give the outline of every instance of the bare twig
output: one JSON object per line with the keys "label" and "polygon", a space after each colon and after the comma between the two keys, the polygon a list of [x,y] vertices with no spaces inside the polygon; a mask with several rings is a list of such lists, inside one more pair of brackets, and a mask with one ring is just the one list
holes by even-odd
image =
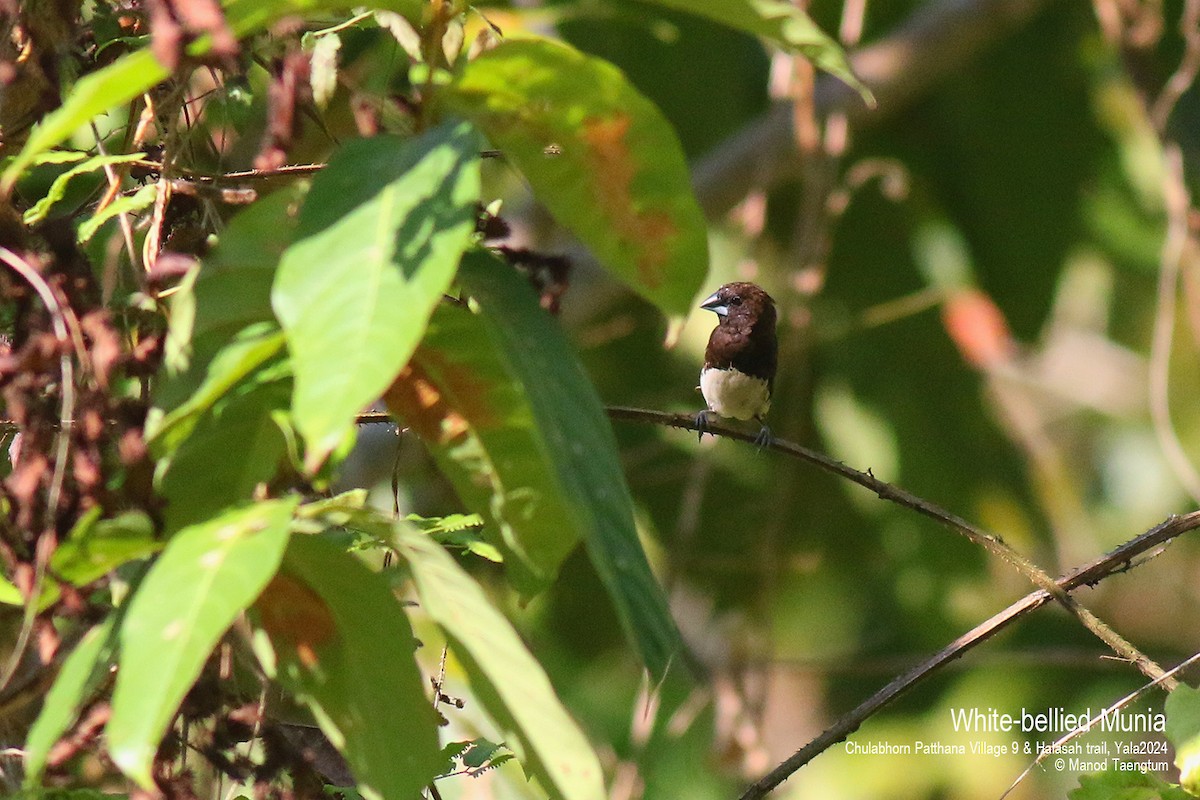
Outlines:
{"label": "bare twig", "polygon": [[1200,69],[1200,0],[1186,0],[1179,27],[1185,46],[1185,52],[1179,64],[1150,108],[1149,115],[1156,130],[1162,134],[1165,130],[1171,113],[1181,97],[1193,84]]}
{"label": "bare twig", "polygon": [[31,264],[7,248],[0,246],[0,260],[16,272],[36,291],[50,315],[53,328],[61,348],[59,361],[62,384],[61,393],[59,431],[57,435],[55,464],[46,507],[46,527],[52,527],[55,510],[65,474],[70,439],[69,430],[75,403],[73,366],[70,355],[71,339],[64,310],[48,284]]}
{"label": "bare twig", "polygon": [[[71,339],[66,319],[66,313],[50,286],[30,263],[6,247],[0,246],[0,259],[33,288],[47,309],[60,349],[59,361],[61,385],[59,430],[56,435],[55,456],[52,475],[44,512],[44,528],[50,531],[53,527],[59,498],[65,476],[70,445],[70,425],[75,405],[74,370],[71,358]],[[0,691],[6,686],[17,670],[29,640],[45,575],[46,564],[50,556],[49,544],[53,540],[42,535],[35,551],[35,570],[33,586],[26,603],[22,626],[18,640],[0,677]]]}
{"label": "bare twig", "polygon": [[[1051,600],[1049,593],[1037,589],[952,642],[940,651],[893,680],[843,717],[746,790],[739,800],[759,800],[797,771],[830,747],[845,739],[867,719],[944,666],[1002,631],[1018,619],[1036,610]],[[1137,557],[1189,531],[1200,527],[1200,511],[1181,516],[1174,516],[1104,556],[1071,572],[1056,582],[1061,591],[1070,591],[1084,585],[1094,585],[1110,575],[1126,571]]]}

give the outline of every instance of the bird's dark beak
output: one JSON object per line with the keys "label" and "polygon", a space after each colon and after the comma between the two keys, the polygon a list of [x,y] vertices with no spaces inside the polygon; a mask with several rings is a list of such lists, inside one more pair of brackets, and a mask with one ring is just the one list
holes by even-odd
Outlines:
{"label": "bird's dark beak", "polygon": [[714,293],[700,304],[699,308],[711,311],[722,317],[728,315],[728,305],[719,298],[719,293]]}

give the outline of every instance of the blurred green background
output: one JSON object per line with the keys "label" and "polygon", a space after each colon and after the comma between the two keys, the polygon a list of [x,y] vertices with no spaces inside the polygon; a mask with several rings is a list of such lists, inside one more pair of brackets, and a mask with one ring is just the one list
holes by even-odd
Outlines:
{"label": "blurred green background", "polygon": [[[957,35],[1026,6],[1039,9],[1011,29],[970,45],[968,57],[898,106],[881,94],[883,114],[854,114],[846,152],[785,175],[741,176],[753,189],[735,210],[711,219],[712,264],[704,295],[730,279],[755,279],[771,291],[781,308],[782,361],[770,423],[776,435],[822,450],[986,527],[1057,575],[1196,505],[1167,459],[1149,410],[1156,289],[1166,227],[1163,150],[1138,93],[1158,90],[1180,61],[1180,1],[1145,6],[1161,23],[1145,45],[1122,52],[1097,21],[1110,3],[979,2]],[[611,769],[613,798],[730,798],[896,675],[1029,591],[1026,581],[952,532],[802,463],[678,431],[615,423],[644,539],[687,638],[714,675],[710,687],[664,687],[656,714],[645,709],[643,680],[585,555],[576,552],[551,592],[512,614]],[[693,163],[702,164],[786,97],[792,60],[717,25],[648,5],[610,0],[486,10],[503,29],[552,26],[576,47],[616,62],[670,117]],[[950,709],[1100,709],[1145,682],[1058,608],[1047,607],[907,694],[852,736],[853,742],[1035,744],[1055,737],[953,733]],[[697,373],[713,316],[694,313],[668,348],[669,322],[602,272],[548,224],[503,164],[488,164],[491,189],[502,194],[516,241],[576,258],[562,315],[606,403],[672,411],[698,411]],[[998,798],[1032,756],[851,755],[839,744],[779,788],[776,797]],[[1186,535],[1154,560],[1077,596],[1149,655],[1169,667],[1198,649],[1200,545]],[[1169,409],[1185,454],[1200,458],[1197,353],[1200,334],[1200,259],[1185,248],[1169,366]],[[401,445],[402,503],[422,514],[457,510],[421,452]],[[884,43],[913,18],[972,3],[866,2],[862,45]],[[353,465],[390,508],[395,438],[378,434],[365,437]],[[482,777],[443,784],[446,796],[526,796],[518,769],[511,765]],[[1187,155],[1200,146],[1197,97],[1187,91],[1166,130]],[[1012,798],[1064,796],[1078,774],[1047,768],[1018,785]],[[817,0],[809,10],[827,31],[838,31],[842,2]],[[906,55],[909,70],[933,70],[945,54],[934,49]],[[1092,733],[1083,741],[1162,741],[1161,735]],[[1153,693],[1133,711],[1161,710],[1162,695]]]}

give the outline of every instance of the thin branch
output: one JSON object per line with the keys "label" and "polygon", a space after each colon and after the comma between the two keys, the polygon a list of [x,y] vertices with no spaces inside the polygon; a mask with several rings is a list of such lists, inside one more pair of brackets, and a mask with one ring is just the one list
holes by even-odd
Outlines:
{"label": "thin branch", "polygon": [[62,384],[61,393],[59,431],[57,435],[55,465],[47,501],[46,526],[51,527],[64,477],[69,447],[69,430],[75,402],[73,366],[70,358],[71,340],[64,310],[49,285],[31,264],[7,248],[0,246],[0,260],[16,272],[36,291],[50,315],[55,335],[62,349],[59,360]]}
{"label": "thin branch", "polygon": [[1200,0],[1187,0],[1180,20],[1179,29],[1185,45],[1185,52],[1179,64],[1152,105],[1149,114],[1152,123],[1161,136],[1165,130],[1171,114],[1179,100],[1193,84],[1200,69]]}
{"label": "thin branch", "polygon": [[[1086,724],[1076,727],[1042,750],[1030,765],[1026,768],[1000,797],[999,800],[1003,800],[1038,766],[1048,757],[1057,753],[1066,744],[1089,731],[1102,721],[1126,707],[1151,689],[1161,684],[1161,680],[1154,680],[1128,694],[1089,719]],[[1164,677],[1171,677],[1200,660],[1200,653],[1195,653],[1165,673]]]}
{"label": "thin branch", "polygon": [[[59,358],[61,388],[59,429],[56,435],[54,464],[44,512],[44,527],[48,530],[53,528],[58,502],[65,476],[70,445],[70,426],[75,403],[74,370],[71,358],[71,339],[66,319],[66,312],[47,282],[29,262],[6,247],[0,246],[0,259],[32,287],[39,296],[51,317],[51,323],[61,351]],[[0,691],[4,688],[15,674],[30,636],[49,556],[49,537],[41,536],[35,551],[35,573],[32,591],[27,599],[23,622],[18,641],[0,677]]]}
{"label": "thin branch", "polygon": [[[1051,600],[1049,593],[1037,589],[953,641],[940,651],[893,680],[854,709],[841,717],[831,726],[750,787],[741,795],[740,800],[759,800],[824,751],[848,737],[868,718],[949,663],[1002,631],[1018,619],[1036,610]],[[1180,516],[1174,516],[1104,556],[1076,569],[1056,582],[1061,591],[1070,591],[1082,586],[1094,585],[1109,576],[1126,571],[1137,557],[1189,531],[1200,527],[1200,511]]]}
{"label": "thin branch", "polygon": [[[877,478],[869,472],[863,473],[820,453],[785,440],[775,439],[766,446],[770,449],[803,460],[873,491],[879,497],[920,513],[943,524],[1012,566],[1040,589],[1048,593],[1086,628],[1107,645],[1121,658],[1133,664],[1149,678],[1158,680],[1163,674],[1162,668],[1146,656],[1063,590],[1052,577],[1032,561],[1006,544],[1002,539],[919,497]],[[614,419],[669,426],[698,431],[695,419],[690,415],[622,407],[608,407],[608,415]],[[756,435],[722,423],[709,423],[705,429],[709,433],[753,443]],[[1175,681],[1168,679],[1167,687],[1173,688]]]}

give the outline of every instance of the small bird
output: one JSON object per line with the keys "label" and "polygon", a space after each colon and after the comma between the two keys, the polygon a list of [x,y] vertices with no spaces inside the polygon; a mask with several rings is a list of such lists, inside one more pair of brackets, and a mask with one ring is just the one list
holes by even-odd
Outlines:
{"label": "small bird", "polygon": [[755,419],[762,427],[755,441],[761,447],[771,442],[771,432],[763,420],[769,409],[777,364],[776,310],[773,299],[760,287],[750,282],[733,282],[721,287],[699,306],[717,314],[719,321],[709,338],[699,386],[708,407],[696,416],[696,425],[702,438],[710,414],[738,420]]}

